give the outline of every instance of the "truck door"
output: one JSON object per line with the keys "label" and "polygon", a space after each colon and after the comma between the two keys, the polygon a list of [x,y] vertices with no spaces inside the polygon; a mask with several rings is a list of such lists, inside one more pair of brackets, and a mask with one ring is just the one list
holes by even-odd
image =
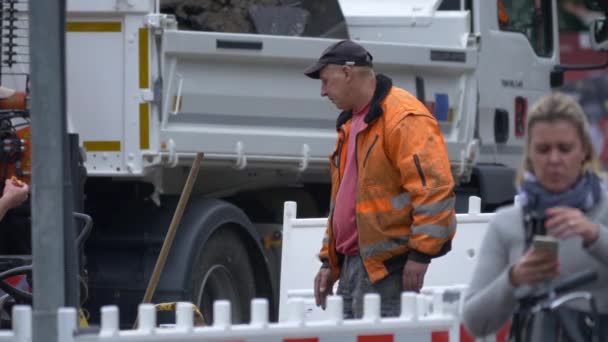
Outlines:
{"label": "truck door", "polygon": [[479,134],[482,143],[481,154],[482,161],[495,162],[515,167],[520,164],[525,131],[526,111],[538,98],[550,91],[550,72],[559,61],[557,37],[557,13],[554,0],[493,0],[489,1],[477,1],[479,14],[480,54],[478,71],[479,87]]}

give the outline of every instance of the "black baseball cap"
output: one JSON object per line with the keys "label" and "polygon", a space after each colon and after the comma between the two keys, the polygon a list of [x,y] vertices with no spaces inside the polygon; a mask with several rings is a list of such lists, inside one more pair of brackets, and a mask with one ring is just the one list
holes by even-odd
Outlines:
{"label": "black baseball cap", "polygon": [[317,62],[305,69],[304,74],[309,77],[315,79],[320,79],[320,71],[329,64],[360,66],[365,66],[372,67],[372,63],[373,57],[367,50],[360,45],[350,40],[343,40],[329,46],[322,54]]}

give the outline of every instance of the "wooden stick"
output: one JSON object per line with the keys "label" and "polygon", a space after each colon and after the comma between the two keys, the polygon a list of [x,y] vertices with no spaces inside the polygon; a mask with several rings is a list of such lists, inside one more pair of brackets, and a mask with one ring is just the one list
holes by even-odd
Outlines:
{"label": "wooden stick", "polygon": [[[192,165],[171,222],[153,271],[143,298],[142,303],[150,303],[157,286],[161,274],[178,228],[198,174],[199,173],[200,165],[204,155],[203,153],[197,153]],[[135,328],[137,325],[137,319],[134,324]]]}

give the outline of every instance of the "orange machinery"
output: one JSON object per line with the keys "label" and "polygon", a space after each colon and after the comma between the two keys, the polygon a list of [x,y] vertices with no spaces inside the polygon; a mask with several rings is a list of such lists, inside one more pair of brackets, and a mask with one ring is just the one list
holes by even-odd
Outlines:
{"label": "orange machinery", "polygon": [[29,184],[31,179],[31,137],[29,120],[29,116],[27,110],[27,96],[25,92],[13,92],[10,96],[0,99],[0,177],[7,178],[15,177]]}

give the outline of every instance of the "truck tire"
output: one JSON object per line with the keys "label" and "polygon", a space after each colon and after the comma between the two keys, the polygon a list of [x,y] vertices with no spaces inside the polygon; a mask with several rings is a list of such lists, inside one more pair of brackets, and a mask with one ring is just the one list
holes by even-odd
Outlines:
{"label": "truck tire", "polygon": [[192,300],[200,309],[205,319],[206,324],[213,324],[213,301],[222,299],[229,300],[231,303],[232,323],[245,323],[250,321],[250,301],[255,298],[256,293],[255,282],[253,271],[246,248],[238,234],[228,226],[224,226],[215,231],[199,252],[192,269]]}

